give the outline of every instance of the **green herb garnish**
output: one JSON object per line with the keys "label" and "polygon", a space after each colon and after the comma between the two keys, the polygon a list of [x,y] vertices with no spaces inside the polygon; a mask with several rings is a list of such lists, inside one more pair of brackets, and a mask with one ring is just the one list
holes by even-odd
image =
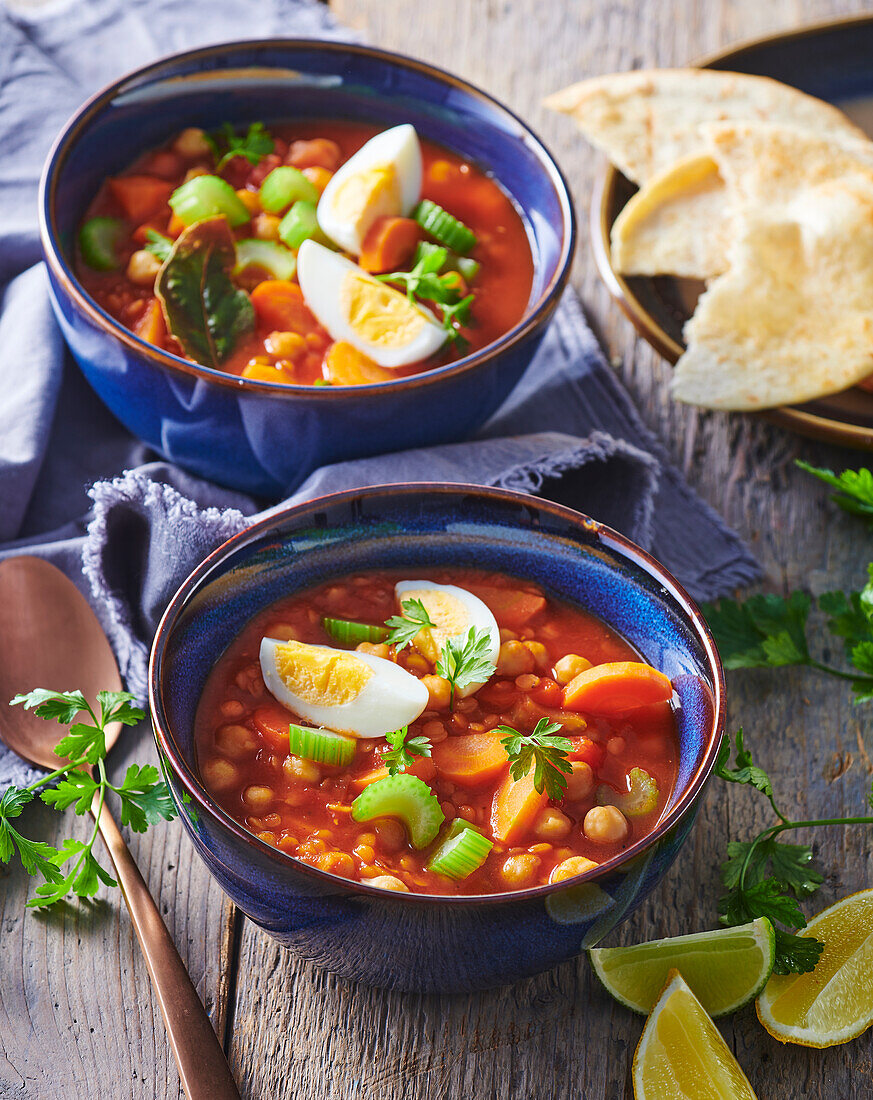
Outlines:
{"label": "green herb garnish", "polygon": [[167,259],[171,251],[174,242],[169,238],[153,229],[148,229],[146,233],[147,240],[144,249],[156,257],[162,263]]}
{"label": "green herb garnish", "polygon": [[780,925],[793,929],[803,928],[807,923],[798,901],[815,893],[823,882],[822,876],[812,865],[812,850],[809,846],[779,842],[776,838],[787,830],[833,825],[873,824],[873,817],[865,816],[793,821],[784,814],[775,801],[771,781],[766,771],[754,763],[740,730],[736,732],[734,766],[730,766],[731,745],[729,735],[722,739],[714,773],[725,781],[753,787],[766,796],[779,822],[763,830],[749,842],[730,841],[727,847],[728,859],[720,866],[721,876],[726,889],[718,904],[720,922],[728,926],[743,924],[758,917],[767,917],[773,923],[776,936],[776,958],[774,970],[777,974],[804,973],[813,970],[824,947],[823,943],[811,937],[798,936]]}
{"label": "green herb garnish", "polygon": [[421,734],[408,739],[408,725],[400,729],[386,734],[386,739],[391,747],[389,751],[382,753],[382,761],[386,766],[390,775],[394,775],[405,770],[413,763],[414,757],[430,757],[432,748],[431,740]]}
{"label": "green herb garnish", "polygon": [[263,158],[274,151],[274,141],[261,122],[253,122],[244,136],[237,134],[229,122],[225,122],[218,131],[205,135],[214,157],[216,171],[220,171],[232,158],[239,156],[244,157],[252,166],[256,166]]}
{"label": "green herb garnish", "polygon": [[497,726],[496,732],[508,734],[500,740],[511,763],[510,776],[517,781],[534,769],[534,788],[540,793],[546,792],[551,800],[561,800],[567,785],[566,775],[573,771],[567,755],[573,743],[565,737],[553,736],[563,728],[560,724],[551,722],[546,718],[541,718],[531,734],[525,735],[506,725]]}
{"label": "green herb garnish", "polygon": [[436,626],[431,620],[427,610],[420,599],[413,598],[401,602],[402,616],[393,616],[385,622],[390,631],[387,640],[389,644],[394,644],[398,651],[412,643],[421,629]]}
{"label": "green herb garnish", "polygon": [[410,271],[401,271],[375,276],[381,281],[395,284],[404,289],[409,300],[413,302],[420,301],[435,303],[440,310],[441,319],[449,341],[459,345],[467,344],[459,329],[470,324],[473,294],[462,298],[457,285],[457,272],[440,273],[448,258],[448,250],[440,246],[420,247],[418,251],[418,259]]}
{"label": "green herb garnish", "polygon": [[455,690],[463,690],[472,684],[484,683],[496,672],[496,666],[490,655],[491,645],[491,636],[488,630],[478,630],[471,625],[467,634],[448,638],[443,645],[436,667],[437,674],[448,680],[451,686],[450,706],[454,705]]}
{"label": "green herb garnish", "polygon": [[[125,692],[102,692],[98,694],[99,718],[80,691],[61,693],[38,689],[16,696],[9,705],[22,705],[41,718],[70,726],[68,734],[55,746],[55,754],[68,762],[27,787],[9,786],[0,798],[0,862],[8,863],[16,852],[29,875],[40,873],[46,881],[36,889],[36,896],[27,903],[29,907],[48,907],[71,894],[84,898],[95,895],[101,882],[110,887],[118,884],[98,862],[91,851],[99,831],[96,822],[108,791],[114,791],[121,803],[121,823],[140,833],[160,820],[171,820],[177,815],[169,791],[156,766],[131,764],[120,786],[109,782],[105,768],[105,728],[114,721],[133,726],[145,718],[145,713],[135,705],[135,696]],[[56,784],[39,794],[42,801],[60,811],[73,807],[77,815],[83,815],[95,804],[95,825],[86,841],[67,839],[58,847],[25,838],[11,823],[47,784]],[[82,711],[90,717],[92,724],[74,722]],[[71,861],[69,870],[60,869]]]}

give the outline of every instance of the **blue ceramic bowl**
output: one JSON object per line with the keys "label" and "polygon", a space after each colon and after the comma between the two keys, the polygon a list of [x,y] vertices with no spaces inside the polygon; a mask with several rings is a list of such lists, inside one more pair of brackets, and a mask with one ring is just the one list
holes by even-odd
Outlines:
{"label": "blue ceramic bowl", "polygon": [[[346,978],[400,990],[467,991],[506,984],[574,957],[630,915],[666,872],[691,827],[724,727],[724,678],[715,645],[696,606],[663,567],[621,535],[567,508],[504,490],[431,484],[379,487],[333,495],[285,510],[230,539],[190,575],[169,605],[156,634],[150,666],[150,705],[158,746],[183,823],[199,855],[233,901],[272,936],[307,959]],[[678,781],[659,824],[651,834],[593,872],[567,882],[499,895],[461,897],[396,894],[324,873],[259,840],[224,812],[202,785],[194,759],[194,712],[208,673],[244,622],[282,596],[364,569],[439,566],[475,566],[528,578],[606,621],[632,643],[645,659],[671,676],[680,704],[677,714],[681,754]]]}
{"label": "blue ceramic bowl", "polygon": [[[222,484],[265,496],[285,496],[319,465],[342,460],[465,438],[484,422],[513,388],[539,345],[567,279],[574,248],[575,222],[570,196],[559,169],[535,135],[512,113],[478,89],[419,61],[361,46],[306,40],[270,40],[227,44],[191,51],[156,62],[115,83],[87,103],[62,132],[48,159],[41,184],[41,231],[55,313],[71,351],[96,392],[128,428],[170,460]],[[522,320],[501,339],[457,362],[397,381],[342,388],[283,385],[237,378],[151,347],[111,318],[78,284],[71,266],[73,243],[85,210],[103,180],[128,166],[143,150],[162,144],[184,127],[287,121],[296,118],[355,119],[387,127],[411,121],[424,137],[444,145],[492,172],[513,198],[526,224],[535,264],[531,298]]]}

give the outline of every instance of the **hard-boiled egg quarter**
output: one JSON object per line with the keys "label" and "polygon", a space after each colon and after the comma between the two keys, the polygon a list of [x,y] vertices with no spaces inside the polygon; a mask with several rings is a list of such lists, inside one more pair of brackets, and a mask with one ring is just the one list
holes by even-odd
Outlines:
{"label": "hard-boiled egg quarter", "polygon": [[436,352],[444,343],[447,333],[428,311],[409,301],[405,295],[373,277],[348,259],[311,240],[303,241],[298,254],[297,275],[306,305],[334,340],[348,342],[383,368],[396,368],[424,360]]}
{"label": "hard-boiled egg quarter", "polygon": [[317,206],[317,220],[324,233],[345,251],[359,255],[364,237],[376,219],[383,216],[397,216],[409,214],[419,200],[422,181],[422,155],[417,135],[413,125],[404,124],[380,133],[367,142],[336,171],[325,188]]}
{"label": "hard-boiled egg quarter", "polygon": [[407,725],[418,717],[428,704],[428,690],[422,682],[394,662],[370,654],[338,650],[330,647],[263,637],[260,647],[260,665],[267,688],[279,702],[298,717],[314,725],[359,738],[376,738]]}
{"label": "hard-boiled egg quarter", "polygon": [[488,655],[492,662],[496,661],[500,645],[499,629],[493,613],[482,600],[462,587],[451,585],[444,585],[425,580],[405,580],[395,584],[395,596],[401,609],[404,601],[415,599],[422,603],[435,626],[419,632],[414,643],[417,649],[434,664],[446,640],[452,637],[463,637],[472,626],[478,631],[487,631],[489,638]]}

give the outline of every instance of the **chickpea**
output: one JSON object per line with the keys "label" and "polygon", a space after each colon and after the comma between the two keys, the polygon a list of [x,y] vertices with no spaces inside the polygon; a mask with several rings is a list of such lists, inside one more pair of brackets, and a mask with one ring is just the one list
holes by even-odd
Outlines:
{"label": "chickpea", "polygon": [[378,875],[368,880],[370,885],[386,890],[398,892],[409,892],[408,888],[402,880],[392,875]]}
{"label": "chickpea", "polygon": [[620,842],[627,837],[629,829],[627,821],[624,815],[616,806],[594,806],[587,812],[583,821],[583,830],[586,838],[593,842],[607,844]]}
{"label": "chickpea", "polygon": [[353,858],[346,853],[333,850],[319,855],[316,862],[319,869],[346,878],[353,877],[355,868]]}
{"label": "chickpea", "polygon": [[390,647],[385,643],[372,643],[364,641],[360,643],[356,646],[356,651],[365,653],[387,659],[389,657]]}
{"label": "chickpea", "polygon": [[264,810],[271,805],[275,798],[274,792],[271,787],[260,785],[249,785],[243,793],[243,799],[250,808],[257,811]]}
{"label": "chickpea", "polygon": [[524,644],[517,640],[510,640],[501,644],[497,661],[497,674],[502,676],[515,677],[524,673],[533,672],[534,664],[533,656]]}
{"label": "chickpea", "polygon": [[609,738],[606,747],[608,752],[613,755],[619,755],[624,752],[626,745],[625,738],[620,736],[614,736]]}
{"label": "chickpea", "polygon": [[305,353],[307,345],[304,337],[294,332],[286,331],[272,331],[265,340],[265,348],[272,355],[279,358],[295,360]]}
{"label": "chickpea", "polygon": [[529,640],[523,643],[533,657],[536,667],[541,670],[545,670],[549,668],[551,664],[551,658],[547,649],[541,642]]}
{"label": "chickpea", "polygon": [[595,779],[593,768],[586,762],[575,760],[572,764],[572,771],[567,777],[567,784],[564,796],[565,800],[573,802],[580,801],[588,797],[594,789]]}
{"label": "chickpea", "polygon": [[535,836],[544,841],[551,841],[563,839],[569,834],[571,827],[570,819],[559,810],[552,808],[546,808],[538,816],[533,827],[533,832]]}
{"label": "chickpea", "polygon": [[567,684],[579,674],[584,671],[592,667],[591,662],[585,658],[575,654],[567,654],[556,662],[555,667],[555,678],[561,684]]}
{"label": "chickpea", "polygon": [[232,759],[241,759],[254,752],[258,744],[257,739],[252,731],[241,725],[225,725],[216,730],[214,737],[216,746],[221,752]]}
{"label": "chickpea", "polygon": [[210,155],[211,149],[205,133],[201,128],[190,127],[181,131],[173,143],[173,150],[184,157],[192,159]]}
{"label": "chickpea", "polygon": [[292,641],[299,640],[299,635],[296,628],[287,623],[279,623],[269,627],[269,636],[283,641]]}
{"label": "chickpea", "polygon": [[252,223],[252,231],[255,238],[261,240],[275,241],[279,239],[278,229],[280,220],[277,216],[264,213],[254,216]]}
{"label": "chickpea", "polygon": [[534,688],[539,682],[539,677],[531,673],[525,673],[515,678],[515,686],[521,691],[527,692]]}
{"label": "chickpea", "polygon": [[518,636],[516,632],[506,628],[500,628],[499,633],[499,638],[501,643],[511,640],[515,640]]}
{"label": "chickpea", "polygon": [[207,786],[213,790],[220,791],[228,790],[237,784],[240,778],[240,773],[235,765],[222,757],[215,757],[205,762],[202,769],[204,779]]}
{"label": "chickpea", "polygon": [[550,874],[549,883],[562,881],[585,873],[600,865],[585,857],[576,855],[568,858],[555,866]]}
{"label": "chickpea", "polygon": [[444,710],[448,708],[451,696],[451,685],[446,678],[433,674],[422,676],[422,682],[429,692],[429,707],[438,710]]}
{"label": "chickpea", "polygon": [[540,865],[540,858],[534,854],[524,853],[517,853],[507,857],[501,868],[501,877],[509,889],[521,889],[528,885],[535,877]]}
{"label": "chickpea", "polygon": [[223,717],[231,719],[240,717],[244,713],[245,709],[242,703],[237,700],[230,699],[224,701],[221,705],[220,710]]}
{"label": "chickpea", "polygon": [[147,286],[152,285],[161,267],[161,263],[152,253],[143,249],[136,251],[131,255],[126,272],[127,278],[136,285]]}
{"label": "chickpea", "polygon": [[374,826],[376,836],[381,847],[388,852],[397,852],[406,846],[406,832],[404,826],[397,820],[393,818],[385,818],[377,821]]}
{"label": "chickpea", "polygon": [[244,189],[237,189],[236,194],[251,217],[260,212],[260,204],[258,196],[255,192]]}
{"label": "chickpea", "polygon": [[314,762],[295,755],[291,753],[283,763],[283,768],[287,776],[303,781],[308,784],[318,783],[322,777],[320,768]]}
{"label": "chickpea", "polygon": [[257,834],[258,838],[264,842],[276,846],[277,844],[277,839],[275,834],[271,831],[264,831]]}
{"label": "chickpea", "polygon": [[433,745],[446,739],[448,735],[443,723],[437,720],[433,720],[425,723],[422,728],[422,735],[428,738]]}
{"label": "chickpea", "polygon": [[205,168],[199,166],[190,168],[186,173],[182,183],[186,183],[193,179],[209,174]]}
{"label": "chickpea", "polygon": [[429,662],[422,655],[415,653],[411,653],[406,656],[406,666],[408,670],[414,673],[426,673],[430,667]]}
{"label": "chickpea", "polygon": [[303,174],[316,188],[321,193],[323,192],[332,177],[333,173],[326,168],[316,165],[312,165],[303,169]]}

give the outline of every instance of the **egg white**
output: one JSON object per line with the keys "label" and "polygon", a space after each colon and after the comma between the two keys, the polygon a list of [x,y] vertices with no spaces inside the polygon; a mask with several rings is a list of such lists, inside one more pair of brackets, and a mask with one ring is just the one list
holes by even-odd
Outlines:
{"label": "egg white", "polygon": [[[334,340],[347,341],[383,368],[395,368],[418,362],[434,354],[444,344],[447,333],[428,311],[416,306],[411,306],[421,318],[422,323],[417,332],[404,345],[386,346],[368,339],[351,323],[348,304],[345,300],[344,280],[351,275],[372,284],[381,291],[385,289],[384,285],[347,258],[311,240],[306,240],[300,247],[297,264],[297,278],[307,306]],[[405,300],[405,296],[398,291],[392,291]]]}
{"label": "egg white", "polygon": [[374,673],[354,699],[342,704],[314,704],[297,696],[280,677],[276,667],[276,648],[285,644],[282,640],[264,637],[261,642],[259,655],[262,674],[266,685],[272,695],[295,715],[306,722],[360,739],[377,738],[411,723],[419,716],[428,704],[429,697],[427,688],[420,680],[395,663],[374,655],[313,645],[309,648],[352,656],[372,668]]}
{"label": "egg white", "polygon": [[[358,255],[367,232],[378,216],[399,216],[409,214],[419,200],[422,182],[422,155],[417,135],[413,125],[403,124],[380,133],[367,142],[337,170],[328,183],[318,203],[317,212],[318,223],[327,236],[346,251]],[[383,196],[374,203],[355,209],[353,213],[343,211],[337,201],[339,194],[354,176],[360,177],[374,169],[389,165],[394,167],[399,188],[396,203],[386,207]]]}
{"label": "egg white", "polygon": [[395,594],[399,607],[403,600],[409,598],[409,593],[424,590],[443,593],[454,598],[462,604],[467,613],[467,621],[462,630],[454,633],[449,633],[438,625],[429,632],[440,649],[448,637],[459,638],[464,637],[472,626],[478,631],[487,631],[489,638],[489,645],[487,653],[492,662],[496,662],[500,646],[499,628],[492,612],[481,599],[462,587],[451,585],[444,585],[426,580],[404,580],[395,584]]}

